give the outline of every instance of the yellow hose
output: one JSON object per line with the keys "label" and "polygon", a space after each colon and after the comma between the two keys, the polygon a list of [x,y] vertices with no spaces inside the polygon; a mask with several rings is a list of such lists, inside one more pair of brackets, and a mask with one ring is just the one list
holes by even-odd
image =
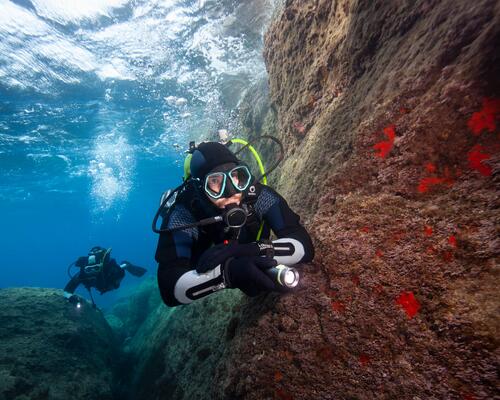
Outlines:
{"label": "yellow hose", "polygon": [[235,138],[237,139],[231,139],[231,142],[241,144],[245,146],[248,145],[248,148],[252,153],[257,163],[261,173],[263,176],[263,182],[266,186],[267,184],[267,176],[263,175],[265,174],[265,170],[262,162],[260,157],[254,147],[247,144],[249,143],[244,140]]}
{"label": "yellow hose", "polygon": [[[261,173],[263,177],[262,182],[263,180],[263,184],[267,185],[267,177],[265,174],[265,170],[262,162],[260,157],[254,147],[247,144],[249,143],[245,140],[236,138],[237,139],[231,139],[231,142],[241,144],[245,146],[247,146],[248,145],[248,149],[250,150],[254,157],[257,163]],[[257,241],[260,240],[262,233],[264,225],[264,222],[262,221],[259,228],[256,239]]]}

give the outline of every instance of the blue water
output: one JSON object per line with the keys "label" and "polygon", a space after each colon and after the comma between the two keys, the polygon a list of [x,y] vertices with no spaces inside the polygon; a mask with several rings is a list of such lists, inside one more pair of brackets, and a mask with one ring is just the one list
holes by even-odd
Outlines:
{"label": "blue water", "polygon": [[[181,182],[184,153],[190,140],[201,141],[223,129],[238,134],[238,105],[247,88],[266,74],[262,58],[262,36],[273,10],[274,1],[144,0],[89,0],[76,3],[62,0],[0,0],[0,287],[20,286],[63,287],[67,281],[66,266],[96,245],[112,248],[113,257],[146,267],[150,276],[156,273],[154,254],[157,238],[150,227],[161,193]],[[105,304],[140,281],[127,275],[120,290],[95,299],[100,304]]]}

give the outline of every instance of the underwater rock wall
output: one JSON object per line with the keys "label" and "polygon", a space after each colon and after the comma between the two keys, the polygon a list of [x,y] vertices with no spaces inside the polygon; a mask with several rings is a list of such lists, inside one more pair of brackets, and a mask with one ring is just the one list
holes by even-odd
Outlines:
{"label": "underwater rock wall", "polygon": [[[216,368],[233,339],[239,323],[241,292],[234,290],[225,290],[189,305],[169,308],[162,303],[151,309],[142,308],[147,317],[132,337],[124,343],[118,382],[120,396],[116,397],[122,400],[158,400],[162,399],[175,400],[187,399],[194,400],[212,399],[211,394],[213,390]],[[130,301],[129,308],[133,314],[135,305]],[[135,294],[141,297],[147,294],[138,292]],[[148,285],[143,285],[142,290],[146,290]]]}
{"label": "underwater rock wall", "polygon": [[277,112],[277,133],[287,146],[287,158],[278,173],[278,188],[294,209],[302,215],[315,238],[317,253],[314,264],[304,268],[302,290],[293,295],[279,296],[272,294],[245,303],[234,339],[218,367],[212,398],[231,399],[429,399],[491,399],[497,395],[499,358],[498,278],[500,203],[500,131],[498,127],[500,108],[500,1],[454,1],[288,0],[266,35],[265,57],[269,74],[271,105]]}
{"label": "underwater rock wall", "polygon": [[67,302],[60,290],[36,288],[10,288],[0,290],[0,400],[35,400],[39,399],[62,400],[72,399],[101,400],[111,400],[113,396],[112,380],[116,351],[113,341],[113,333],[100,312],[95,310],[86,302],[79,310]]}

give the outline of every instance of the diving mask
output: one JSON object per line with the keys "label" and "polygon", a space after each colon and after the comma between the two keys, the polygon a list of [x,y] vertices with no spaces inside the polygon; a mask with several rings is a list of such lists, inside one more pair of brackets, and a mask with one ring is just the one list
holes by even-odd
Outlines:
{"label": "diving mask", "polygon": [[229,180],[234,188],[238,192],[242,192],[248,188],[252,180],[252,176],[248,168],[243,165],[239,165],[226,172],[222,171],[212,172],[206,175],[205,179],[204,188],[205,191],[211,198],[218,199],[222,197],[230,197],[231,191],[227,182]]}

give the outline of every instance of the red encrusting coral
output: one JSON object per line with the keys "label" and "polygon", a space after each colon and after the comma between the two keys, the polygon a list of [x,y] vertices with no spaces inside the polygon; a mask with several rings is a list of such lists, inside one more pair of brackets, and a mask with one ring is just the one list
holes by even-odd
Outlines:
{"label": "red encrusting coral", "polygon": [[444,251],[442,255],[443,260],[448,263],[452,261],[453,261],[454,255],[453,257],[453,252],[449,251]]}
{"label": "red encrusting coral", "polygon": [[429,191],[430,187],[448,182],[448,178],[430,177],[425,177],[427,178],[422,178],[417,188],[418,192],[423,193]]}
{"label": "red encrusting coral", "polygon": [[449,244],[454,247],[457,247],[456,237],[454,235],[450,235],[452,236],[449,236],[448,241]]}
{"label": "red encrusting coral", "polygon": [[420,308],[420,305],[418,301],[414,296],[413,292],[402,291],[396,301],[397,304],[402,306],[406,313],[409,319],[413,318],[418,312]]}
{"label": "red encrusting coral", "polygon": [[424,232],[426,236],[431,236],[433,234],[433,230],[431,226],[426,225],[424,228]]}
{"label": "red encrusting coral", "polygon": [[338,301],[333,301],[331,304],[333,310],[340,313],[344,311],[345,311],[345,306],[342,302]]}
{"label": "red encrusting coral", "polygon": [[435,165],[431,163],[427,163],[425,167],[425,168],[428,172],[433,173],[436,171],[436,167]]}
{"label": "red encrusting coral", "polygon": [[[430,190],[431,187],[442,184],[446,184],[449,186],[453,185],[454,182],[448,166],[444,166],[443,171],[441,177],[435,175],[421,178],[417,189],[419,193],[424,193]],[[437,169],[435,165],[431,163],[427,163],[425,166],[425,170],[433,175]]]}
{"label": "red encrusting coral", "polygon": [[382,158],[386,158],[388,154],[391,150],[393,146],[395,137],[395,125],[391,125],[383,129],[384,133],[387,136],[388,140],[386,141],[382,141],[377,143],[372,147],[379,153],[375,153],[375,156],[378,157]]}
{"label": "red encrusting coral", "polygon": [[484,98],[482,104],[483,102],[483,107],[480,111],[473,113],[467,124],[472,133],[477,136],[481,134],[482,131],[486,130],[492,133],[496,130],[496,120],[500,114],[500,99],[494,99]]}
{"label": "red encrusting coral", "polygon": [[485,151],[484,147],[478,144],[473,147],[467,156],[470,168],[478,171],[481,175],[486,176],[492,176],[492,168],[488,165],[484,164],[483,162],[491,158],[491,155],[484,152]]}

